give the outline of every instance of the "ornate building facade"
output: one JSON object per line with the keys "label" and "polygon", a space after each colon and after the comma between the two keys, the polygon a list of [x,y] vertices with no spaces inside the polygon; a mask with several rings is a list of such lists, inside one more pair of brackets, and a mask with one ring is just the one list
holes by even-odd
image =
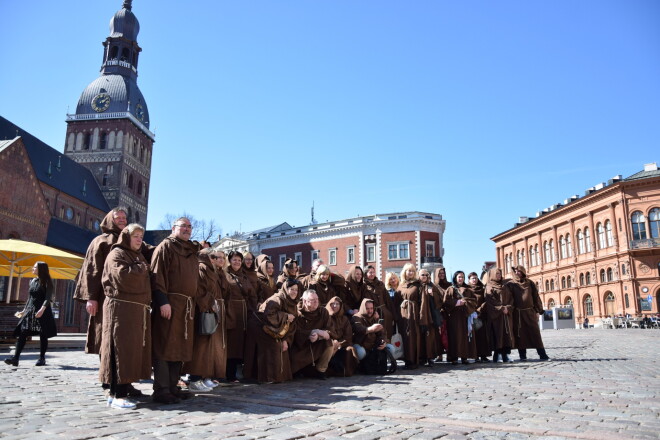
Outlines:
{"label": "ornate building facade", "polygon": [[588,189],[583,197],[573,196],[538,213],[535,218],[522,217],[514,227],[493,237],[496,247],[497,265],[505,270],[505,277],[512,277],[512,266],[521,265],[526,267],[529,278],[536,282],[546,308],[562,305],[573,305],[578,320],[588,317],[593,324],[609,316],[628,314],[635,316],[658,313],[660,308],[660,171],[656,164],[645,164],[643,170],[625,179],[619,176]]}

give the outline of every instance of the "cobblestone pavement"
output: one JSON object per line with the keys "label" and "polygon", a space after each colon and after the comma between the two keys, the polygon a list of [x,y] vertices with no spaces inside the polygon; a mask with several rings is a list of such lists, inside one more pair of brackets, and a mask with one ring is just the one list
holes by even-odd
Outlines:
{"label": "cobblestone pavement", "polygon": [[[660,354],[660,331],[632,329],[631,330],[547,330],[542,333],[551,362],[538,361],[533,349],[528,354],[530,362],[506,364],[437,365],[410,372],[399,370],[396,374],[384,377],[359,376],[326,380],[302,379],[286,384],[225,386],[175,405],[158,405],[143,397],[136,411],[107,409],[97,381],[98,357],[75,350],[54,350],[47,354],[47,367],[34,367],[37,355],[34,350],[25,352],[18,368],[0,364],[0,375],[3,385],[0,395],[0,437],[16,439],[161,438],[165,439],[210,438],[255,439],[342,438],[365,439],[482,439],[569,438],[607,440],[660,438],[660,376],[657,359]],[[146,381],[136,386],[150,394],[151,383]]]}

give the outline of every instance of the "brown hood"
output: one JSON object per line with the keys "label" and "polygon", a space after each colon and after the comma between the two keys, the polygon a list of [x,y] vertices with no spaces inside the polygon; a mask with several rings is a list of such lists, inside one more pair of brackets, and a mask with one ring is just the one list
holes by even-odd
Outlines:
{"label": "brown hood", "polygon": [[496,267],[494,267],[489,270],[487,274],[487,278],[486,283],[487,286],[502,287],[503,283],[503,276],[501,280],[497,281],[496,279],[496,275],[497,271],[503,272],[500,268]]}
{"label": "brown hood", "polygon": [[187,258],[191,255],[195,254],[201,249],[199,243],[190,240],[186,241],[175,237],[174,235],[170,235],[164,240],[169,240],[173,244],[172,249],[178,254],[182,256]]}
{"label": "brown hood", "polygon": [[343,316],[345,313],[343,302],[339,296],[333,296],[328,302],[325,308],[327,310],[331,317],[334,317],[335,313],[331,306],[330,307],[330,303],[337,301],[340,303],[340,307],[336,313],[336,315]]}
{"label": "brown hood", "polygon": [[366,306],[366,304],[370,302],[375,304],[373,300],[371,299],[367,298],[363,299],[360,305],[358,313],[354,316],[357,316],[363,319],[370,325],[376,322],[375,317],[374,319],[373,314],[370,318],[367,313]]}
{"label": "brown hood", "polygon": [[267,255],[261,254],[256,260],[258,264],[257,267],[257,277],[263,282],[267,284],[273,288],[275,287],[275,281],[272,277],[267,275],[267,264],[271,262]]}
{"label": "brown hood", "polygon": [[[250,271],[254,272],[256,270],[257,264],[255,256],[250,252],[246,252],[243,256],[242,268],[246,271]],[[253,257],[252,258],[252,268],[248,268],[245,263],[245,259],[248,254]]]}
{"label": "brown hood", "polygon": [[119,234],[117,242],[112,246],[112,250],[113,248],[118,247],[135,254],[139,253],[139,251],[132,251],[130,244],[131,239],[130,234],[128,230],[128,226],[122,230]]}
{"label": "brown hood", "polygon": [[114,224],[113,220],[113,216],[114,212],[110,211],[104,218],[100,224],[100,227],[103,233],[118,235],[123,231],[119,227]]}
{"label": "brown hood", "polygon": [[209,254],[205,253],[198,253],[197,258],[198,256],[198,261],[199,263],[211,268],[215,271],[215,269],[211,261]]}
{"label": "brown hood", "polygon": [[[512,270],[514,274],[513,277],[513,281],[521,283],[527,280],[526,273],[526,269],[521,265],[516,265],[518,266],[513,266]],[[518,277],[515,272],[518,270],[523,273],[523,277]]]}
{"label": "brown hood", "polygon": [[[451,286],[451,282],[447,280],[446,276],[446,272],[445,268],[440,267],[442,268],[436,268],[434,271],[434,278],[436,285],[443,289],[445,289]],[[441,279],[440,274],[444,272],[444,279]]]}

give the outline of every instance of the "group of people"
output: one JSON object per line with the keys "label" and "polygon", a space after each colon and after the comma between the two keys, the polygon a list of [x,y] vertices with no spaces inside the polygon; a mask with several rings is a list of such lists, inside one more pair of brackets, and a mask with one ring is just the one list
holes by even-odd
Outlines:
{"label": "group of people", "polygon": [[[403,345],[404,368],[411,369],[441,361],[444,354],[450,364],[478,362],[507,362],[512,349],[517,348],[521,360],[525,360],[527,348],[536,348],[541,359],[547,359],[537,320],[543,309],[535,284],[526,278],[524,266],[516,266],[514,279],[504,280],[500,269],[490,269],[483,283],[475,273],[456,272],[450,283],[443,268],[436,269],[433,283],[429,272],[407,263],[399,275],[387,273],[384,282],[377,278],[374,266],[352,266],[345,276],[333,272],[320,260],[314,260],[310,274],[300,274],[297,262],[289,258],[278,276],[268,256],[234,251],[225,253],[191,240],[192,224],[185,216],[173,222],[171,235],[154,247],[143,242],[144,228],[138,224],[126,224],[126,209],[114,208],[101,223],[102,233],[89,246],[73,297],[85,303],[90,316],[85,352],[100,356],[99,377],[111,407],[122,409],[136,408],[133,398],[143,394],[131,384],[153,376],[153,401],[169,404],[191,397],[190,391],[208,391],[222,382],[254,381],[260,383],[279,383],[301,376],[323,379],[329,376],[350,376],[357,371],[372,372],[374,363],[382,360],[387,352],[396,353],[393,341]],[[189,375],[188,391],[182,390],[181,376]]]}

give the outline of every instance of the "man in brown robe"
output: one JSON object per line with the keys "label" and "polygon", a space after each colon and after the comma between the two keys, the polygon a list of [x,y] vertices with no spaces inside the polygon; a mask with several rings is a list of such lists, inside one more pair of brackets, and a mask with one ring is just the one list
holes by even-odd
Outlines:
{"label": "man in brown robe", "polygon": [[190,397],[189,394],[181,392],[177,386],[181,371],[182,363],[192,361],[194,331],[193,318],[198,281],[198,262],[197,253],[200,247],[198,243],[191,241],[192,227],[189,219],[182,217],[173,222],[172,234],[161,242],[156,249],[151,262],[153,302],[152,330],[154,375],[153,393],[152,397],[155,402],[169,404]]}
{"label": "man in brown robe", "polygon": [[354,314],[351,319],[351,323],[353,328],[353,337],[354,347],[357,353],[358,359],[361,361],[366,357],[368,352],[375,348],[379,350],[385,349],[387,345],[385,339],[385,331],[383,325],[379,323],[375,315],[375,302],[371,299],[366,298],[362,300],[358,313]]}
{"label": "man in brown robe", "polygon": [[543,306],[537,290],[536,284],[526,277],[526,270],[522,265],[514,266],[514,275],[513,279],[505,284],[503,289],[505,294],[509,294],[513,297],[514,305],[514,330],[515,342],[519,355],[521,361],[527,361],[526,349],[535,347],[541,360],[550,360],[545,350],[541,336],[538,320],[538,316],[544,313]]}
{"label": "man in brown robe", "polygon": [[334,333],[334,327],[329,314],[325,308],[320,308],[318,296],[314,290],[306,290],[298,307],[298,316],[296,320],[296,331],[290,353],[291,359],[291,371],[295,373],[304,369],[303,374],[308,373],[312,376],[321,379],[326,379],[325,373],[330,360],[334,354],[341,346]]}

